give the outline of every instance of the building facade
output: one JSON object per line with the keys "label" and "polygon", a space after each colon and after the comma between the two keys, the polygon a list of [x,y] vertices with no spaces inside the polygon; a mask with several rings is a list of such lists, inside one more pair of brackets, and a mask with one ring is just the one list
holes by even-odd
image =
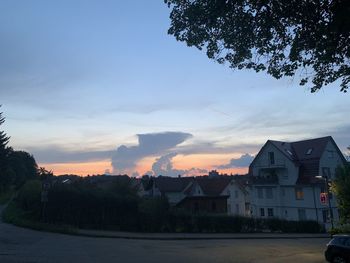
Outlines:
{"label": "building facade", "polygon": [[288,220],[315,220],[324,225],[328,228],[330,226],[331,212],[335,223],[339,220],[339,216],[335,196],[329,195],[330,205],[330,210],[328,201],[322,203],[319,196],[326,196],[327,191],[326,178],[330,181],[334,180],[336,168],[345,164],[346,160],[334,141],[331,136],[326,137],[296,142],[285,142],[268,140],[259,152],[249,167],[250,185],[251,215],[255,217],[264,218],[270,218],[275,217]]}

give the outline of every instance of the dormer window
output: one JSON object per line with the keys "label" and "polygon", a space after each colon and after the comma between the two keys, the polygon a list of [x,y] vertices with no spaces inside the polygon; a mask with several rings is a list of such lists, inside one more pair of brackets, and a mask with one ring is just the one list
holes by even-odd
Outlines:
{"label": "dormer window", "polygon": [[306,153],[306,155],[310,155],[312,153],[313,149],[314,148],[309,148]]}

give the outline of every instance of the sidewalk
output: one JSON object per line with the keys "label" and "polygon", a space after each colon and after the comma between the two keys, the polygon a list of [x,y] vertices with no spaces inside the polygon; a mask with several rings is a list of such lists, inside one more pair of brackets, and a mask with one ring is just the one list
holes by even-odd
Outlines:
{"label": "sidewalk", "polygon": [[326,233],[317,234],[299,233],[293,233],[289,234],[285,233],[145,233],[123,232],[111,231],[89,230],[80,229],[77,233],[79,235],[91,237],[100,237],[111,238],[128,239],[151,240],[210,240],[251,239],[285,239],[316,238],[330,238],[330,235]]}

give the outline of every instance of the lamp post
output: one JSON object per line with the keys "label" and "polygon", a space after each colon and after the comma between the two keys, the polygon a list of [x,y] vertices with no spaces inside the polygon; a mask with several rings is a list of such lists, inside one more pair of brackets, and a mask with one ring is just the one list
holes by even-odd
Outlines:
{"label": "lamp post", "polygon": [[333,212],[332,210],[330,198],[329,184],[329,180],[327,175],[322,175],[324,176],[316,176],[316,178],[323,179],[324,179],[325,185],[325,190],[327,194],[328,204],[329,213],[332,230],[334,227]]}

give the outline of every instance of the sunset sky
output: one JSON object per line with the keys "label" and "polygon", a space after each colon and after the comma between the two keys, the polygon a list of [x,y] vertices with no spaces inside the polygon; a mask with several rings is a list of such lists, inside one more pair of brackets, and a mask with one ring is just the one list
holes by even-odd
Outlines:
{"label": "sunset sky", "polygon": [[205,174],[212,169],[228,173],[245,173],[252,158],[268,139],[291,141],[331,135],[344,153],[350,142],[350,95],[341,93],[337,84],[328,86],[316,94],[310,94],[308,87],[298,87],[298,77],[276,80],[267,74],[250,71],[233,71],[208,59],[203,51],[188,47],[166,33],[170,23],[169,10],[163,1],[115,1],[87,0],[33,1],[1,0],[0,5],[0,105],[7,122],[1,127],[11,137],[10,144],[14,149],[28,151],[33,154],[39,165],[53,170],[55,174],[73,173],[83,175],[101,173],[140,175],[145,174],[182,175]]}

